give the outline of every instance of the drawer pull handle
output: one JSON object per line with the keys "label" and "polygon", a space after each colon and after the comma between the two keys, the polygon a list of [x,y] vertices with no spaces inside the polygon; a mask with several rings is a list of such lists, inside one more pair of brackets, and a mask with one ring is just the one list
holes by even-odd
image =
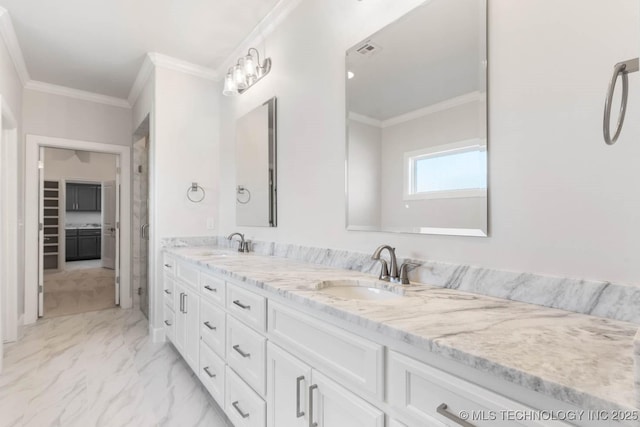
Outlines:
{"label": "drawer pull handle", "polygon": [[216,288],[212,288],[212,287],[208,285],[207,284],[204,288],[209,291],[213,292],[217,292],[217,289]]}
{"label": "drawer pull handle", "polygon": [[241,350],[239,345],[235,345],[234,344],[233,349],[240,354],[243,358],[247,358],[250,357],[250,353],[246,353]]}
{"label": "drawer pull handle", "polygon": [[171,295],[172,293],[170,290],[166,289],[164,291],[167,295]]}
{"label": "drawer pull handle", "polygon": [[216,376],[216,374],[211,373],[209,369],[209,367],[204,367],[203,369],[207,375],[211,378],[215,378]]}
{"label": "drawer pull handle", "polygon": [[172,326],[172,323],[167,320],[164,321],[165,325],[170,326]]}
{"label": "drawer pull handle", "polygon": [[212,330],[216,330],[217,328],[211,325],[209,321],[205,321],[207,322],[204,322],[204,324],[208,329]]}
{"label": "drawer pull handle", "polygon": [[300,410],[301,402],[301,382],[306,378],[303,376],[299,376],[296,380],[296,417],[299,418],[303,417],[305,414],[305,412]]}
{"label": "drawer pull handle", "polygon": [[317,427],[318,423],[313,421],[313,392],[319,387],[315,384],[309,387],[309,427]]}
{"label": "drawer pull handle", "polygon": [[251,308],[251,306],[250,305],[246,305],[242,304],[239,300],[234,300],[233,303],[238,306],[242,308],[243,309],[250,310]]}
{"label": "drawer pull handle", "polygon": [[172,265],[168,264],[164,264],[164,266],[168,268],[172,268]]}
{"label": "drawer pull handle", "polygon": [[239,401],[236,401],[231,404],[242,417],[243,418],[247,418],[251,415],[249,413],[245,413],[240,409],[239,405]]}
{"label": "drawer pull handle", "polygon": [[475,427],[474,425],[451,413],[447,411],[448,407],[446,403],[442,403],[436,409],[437,413],[450,420],[458,424],[463,427]]}

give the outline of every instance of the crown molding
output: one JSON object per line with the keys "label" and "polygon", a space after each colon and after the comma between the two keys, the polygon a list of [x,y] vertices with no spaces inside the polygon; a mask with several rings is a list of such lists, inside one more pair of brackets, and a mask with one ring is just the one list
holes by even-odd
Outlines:
{"label": "crown molding", "polygon": [[485,92],[474,91],[457,97],[451,98],[441,102],[419,109],[385,120],[381,122],[383,128],[389,127],[435,113],[473,102],[480,101],[487,98]]}
{"label": "crown molding", "polygon": [[128,97],[128,102],[131,107],[133,107],[152,73],[154,69],[154,65],[149,54],[146,54],[143,63],[139,70],[135,80],[130,90]]}
{"label": "crown molding", "polygon": [[129,102],[125,99],[113,97],[96,93],[76,89],[67,87],[34,80],[30,80],[24,85],[25,89],[57,95],[65,96],[71,98],[108,105],[123,108],[130,108]]}
{"label": "crown molding", "polygon": [[222,76],[226,75],[228,69],[235,64],[238,58],[245,55],[247,50],[261,40],[263,40],[277,28],[279,24],[285,20],[288,15],[300,4],[302,0],[280,0],[274,7],[254,28],[250,34],[246,37],[217,69],[217,75]]}
{"label": "crown molding", "polygon": [[156,67],[160,67],[170,69],[205,79],[216,81],[220,80],[219,75],[215,70],[182,60],[155,52],[151,52],[147,54],[149,59]]}
{"label": "crown molding", "polygon": [[19,44],[15,32],[10,16],[7,10],[1,7],[0,8],[0,34],[4,40],[6,46],[15,68],[20,80],[23,85],[30,81],[30,76]]}
{"label": "crown molding", "polygon": [[350,120],[375,127],[380,128],[382,128],[382,121],[379,120],[374,118],[360,114],[352,112],[349,112],[348,117]]}

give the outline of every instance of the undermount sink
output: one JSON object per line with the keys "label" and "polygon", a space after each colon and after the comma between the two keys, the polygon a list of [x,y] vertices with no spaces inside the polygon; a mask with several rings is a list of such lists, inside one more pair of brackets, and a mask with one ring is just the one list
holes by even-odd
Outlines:
{"label": "undermount sink", "polygon": [[198,252],[193,254],[193,256],[202,257],[223,256],[228,256],[230,252],[229,251],[217,250],[204,250],[200,252]]}
{"label": "undermount sink", "polygon": [[392,286],[382,282],[375,282],[355,280],[330,280],[321,282],[318,286],[317,291],[324,294],[337,297],[344,299],[369,300],[390,300],[403,298],[404,290],[401,288]]}

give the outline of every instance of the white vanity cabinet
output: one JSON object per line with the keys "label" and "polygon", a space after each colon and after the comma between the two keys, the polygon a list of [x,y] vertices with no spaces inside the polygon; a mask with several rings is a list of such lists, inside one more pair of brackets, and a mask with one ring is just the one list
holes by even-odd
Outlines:
{"label": "white vanity cabinet", "polygon": [[269,343],[267,361],[267,407],[268,427],[305,427],[311,425],[321,427],[340,427],[347,426],[370,427],[384,427],[384,413],[364,400],[311,367],[275,344]]}
{"label": "white vanity cabinet", "polygon": [[199,297],[196,292],[189,287],[182,284],[178,281],[175,282],[175,297],[174,301],[175,313],[175,329],[174,333],[175,339],[174,343],[192,369],[197,372],[199,368],[200,335],[199,324]]}

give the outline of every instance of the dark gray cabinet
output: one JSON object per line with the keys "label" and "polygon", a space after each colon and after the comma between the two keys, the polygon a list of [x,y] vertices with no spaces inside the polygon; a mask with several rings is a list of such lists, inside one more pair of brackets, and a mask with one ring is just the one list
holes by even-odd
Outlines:
{"label": "dark gray cabinet", "polygon": [[66,188],[66,211],[97,212],[101,211],[101,185],[91,184],[67,183]]}
{"label": "dark gray cabinet", "polygon": [[66,229],[66,261],[101,259],[101,229]]}

